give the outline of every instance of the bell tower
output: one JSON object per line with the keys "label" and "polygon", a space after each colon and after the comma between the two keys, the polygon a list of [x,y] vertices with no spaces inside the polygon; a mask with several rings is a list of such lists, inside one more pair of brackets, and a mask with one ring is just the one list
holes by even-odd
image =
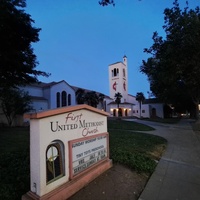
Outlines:
{"label": "bell tower", "polygon": [[110,98],[112,98],[114,99],[116,93],[121,93],[122,97],[121,101],[122,103],[127,101],[128,99],[128,81],[127,64],[127,58],[125,55],[123,58],[123,62],[117,62],[113,64],[109,65],[109,82]]}

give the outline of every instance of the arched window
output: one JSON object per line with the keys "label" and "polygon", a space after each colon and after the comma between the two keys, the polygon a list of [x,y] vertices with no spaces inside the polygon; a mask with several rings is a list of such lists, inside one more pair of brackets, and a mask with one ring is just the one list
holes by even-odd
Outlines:
{"label": "arched window", "polygon": [[63,176],[64,176],[64,146],[62,142],[60,141],[54,141],[50,144],[49,144],[46,150],[46,183],[48,184],[54,181]]}
{"label": "arched window", "polygon": [[124,68],[123,71],[123,77],[126,77],[125,70]]}
{"label": "arched window", "polygon": [[114,68],[114,76],[118,76],[119,74],[119,69],[118,68]]}
{"label": "arched window", "polygon": [[125,112],[125,116],[128,116],[128,110],[126,108]]}
{"label": "arched window", "polygon": [[122,108],[119,108],[118,111],[118,116],[121,117],[122,115]]}
{"label": "arched window", "polygon": [[114,71],[112,69],[112,78],[114,75]]}
{"label": "arched window", "polygon": [[60,107],[60,93],[58,91],[56,94],[56,100],[57,108]]}
{"label": "arched window", "polygon": [[71,104],[71,94],[68,94],[68,106],[72,105]]}
{"label": "arched window", "polygon": [[67,106],[67,93],[64,91],[62,91],[62,107]]}
{"label": "arched window", "polygon": [[114,109],[113,112],[113,116],[116,116],[116,109]]}

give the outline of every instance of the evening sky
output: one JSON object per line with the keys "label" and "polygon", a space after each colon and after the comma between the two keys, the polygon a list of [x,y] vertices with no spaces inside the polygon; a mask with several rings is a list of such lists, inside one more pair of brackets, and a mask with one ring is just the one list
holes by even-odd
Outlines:
{"label": "evening sky", "polygon": [[[51,73],[50,78],[39,77],[39,81],[48,82],[65,80],[68,84],[100,92],[109,95],[108,65],[121,61],[125,54],[128,60],[128,93],[134,95],[138,92],[143,92],[146,98],[148,97],[149,85],[146,75],[142,74],[139,68],[143,60],[147,59],[148,55],[142,51],[153,44],[152,38],[153,32],[157,31],[161,36],[165,36],[162,26],[164,25],[164,9],[173,7],[173,0],[115,0],[116,5],[103,7],[98,4],[98,0],[27,0],[27,5],[26,12],[30,14],[35,22],[33,26],[43,29],[40,32],[40,41],[33,45],[39,64],[36,69]],[[189,0],[189,7],[194,8],[199,5],[199,0]],[[185,0],[179,0],[181,7],[185,8]]]}

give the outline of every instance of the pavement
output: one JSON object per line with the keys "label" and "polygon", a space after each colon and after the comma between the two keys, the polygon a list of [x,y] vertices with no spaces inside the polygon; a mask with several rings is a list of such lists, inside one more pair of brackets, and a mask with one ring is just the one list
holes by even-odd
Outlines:
{"label": "pavement", "polygon": [[187,119],[183,119],[177,124],[162,124],[148,121],[138,120],[139,123],[143,123],[152,126],[157,130],[153,131],[147,132],[146,133],[158,135],[163,137],[167,139],[168,143],[167,148],[164,154],[160,160],[154,172],[147,183],[146,187],[141,194],[138,200],[200,200],[200,132],[193,131],[192,126],[193,120]]}

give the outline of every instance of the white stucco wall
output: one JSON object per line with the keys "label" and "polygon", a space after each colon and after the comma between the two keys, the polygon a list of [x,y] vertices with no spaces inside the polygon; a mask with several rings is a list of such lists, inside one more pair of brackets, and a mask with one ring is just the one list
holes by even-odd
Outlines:
{"label": "white stucco wall", "polygon": [[31,106],[33,107],[33,111],[36,112],[49,109],[48,106],[48,101],[46,100],[33,100]]}
{"label": "white stucco wall", "polygon": [[28,86],[22,87],[19,88],[29,92],[29,95],[32,96],[43,97],[43,91],[41,87],[34,86],[30,85],[26,85]]}
{"label": "white stucco wall", "polygon": [[71,95],[71,103],[72,107],[74,105],[76,105],[75,98],[75,92],[72,87],[67,84],[67,83],[63,81],[59,83],[52,86],[50,90],[50,100],[49,98],[50,108],[52,109],[57,108],[56,97],[56,93],[59,92],[60,92],[61,95],[62,91],[65,91],[67,94],[67,98],[70,93]]}
{"label": "white stucco wall", "polygon": [[144,104],[143,106],[142,104],[141,111],[141,117],[144,118],[150,118],[150,106],[148,104]]}
{"label": "white stucco wall", "polygon": [[150,108],[151,108],[150,113],[151,114],[153,113],[151,113],[153,108],[157,109],[156,110],[156,116],[162,118],[164,118],[164,115],[163,104],[161,103],[157,104],[149,104]]}

